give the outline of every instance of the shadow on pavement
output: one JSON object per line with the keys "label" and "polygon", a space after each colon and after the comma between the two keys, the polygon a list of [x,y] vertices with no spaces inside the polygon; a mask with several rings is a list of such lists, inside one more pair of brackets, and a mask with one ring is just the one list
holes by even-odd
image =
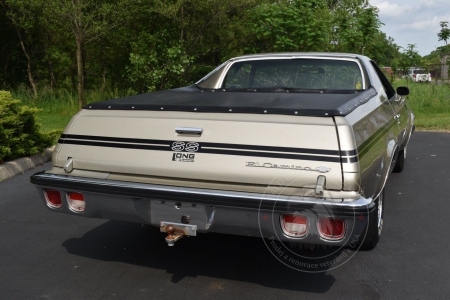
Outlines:
{"label": "shadow on pavement", "polygon": [[174,247],[168,247],[164,239],[165,235],[152,226],[118,221],[109,221],[88,232],[81,238],[74,238],[66,240],[63,245],[69,253],[80,256],[103,261],[114,261],[165,270],[172,275],[171,282],[176,284],[185,277],[193,277],[202,276],[254,283],[262,286],[283,289],[316,293],[326,293],[336,281],[332,275],[324,273],[315,274],[296,271],[285,266],[275,259],[266,247],[261,239],[210,233],[206,234],[200,234],[196,237],[185,237],[176,243]]}

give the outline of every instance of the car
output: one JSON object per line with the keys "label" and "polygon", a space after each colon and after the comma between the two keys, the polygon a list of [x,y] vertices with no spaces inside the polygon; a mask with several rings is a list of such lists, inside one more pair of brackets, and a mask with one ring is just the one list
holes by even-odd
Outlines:
{"label": "car", "polygon": [[408,78],[415,82],[427,82],[427,83],[431,82],[431,73],[427,72],[425,69],[415,68],[409,68],[408,71]]}
{"label": "car", "polygon": [[361,248],[372,249],[377,245],[383,228],[386,182],[391,172],[400,172],[404,169],[408,142],[414,129],[414,115],[405,97],[410,93],[407,87],[393,88],[374,61],[363,55],[339,53],[277,53],[248,55],[229,59],[199,81],[189,86],[88,104],[72,118],[62,134],[54,151],[50,170],[32,175],[30,180],[36,187],[43,204],[51,211],[86,217],[112,219],[153,225],[163,231],[167,245],[172,246],[181,238],[209,232],[256,237],[308,245],[345,246],[357,243]]}

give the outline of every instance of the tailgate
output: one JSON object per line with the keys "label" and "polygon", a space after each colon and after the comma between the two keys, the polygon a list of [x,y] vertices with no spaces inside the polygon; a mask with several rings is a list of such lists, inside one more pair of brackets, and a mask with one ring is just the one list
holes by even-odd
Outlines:
{"label": "tailgate", "polygon": [[[326,189],[342,190],[342,176],[339,147],[333,118],[275,115],[206,113],[180,112],[82,110],[67,126],[56,150],[53,160],[55,166],[62,167],[70,156],[73,160],[74,169],[167,178],[186,179],[213,182],[267,185],[282,181],[290,187],[301,187],[315,184],[319,175],[326,175]],[[178,127],[202,128],[202,135],[180,134],[174,130]]]}

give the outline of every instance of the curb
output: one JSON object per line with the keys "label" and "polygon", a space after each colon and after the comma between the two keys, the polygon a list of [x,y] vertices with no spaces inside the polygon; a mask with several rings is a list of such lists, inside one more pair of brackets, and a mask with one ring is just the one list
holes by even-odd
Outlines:
{"label": "curb", "polygon": [[48,148],[41,154],[36,154],[32,156],[28,157],[20,158],[12,161],[6,162],[0,165],[0,182],[1,182],[25,171],[50,161],[52,156],[53,151],[55,146]]}

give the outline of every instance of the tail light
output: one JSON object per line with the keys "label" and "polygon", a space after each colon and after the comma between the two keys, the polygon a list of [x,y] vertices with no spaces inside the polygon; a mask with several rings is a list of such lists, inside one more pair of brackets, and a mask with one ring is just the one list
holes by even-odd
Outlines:
{"label": "tail light", "polygon": [[70,209],[75,212],[83,212],[85,209],[85,204],[84,197],[81,193],[69,192],[67,194],[67,199],[69,206]]}
{"label": "tail light", "polygon": [[416,78],[416,74],[413,74],[413,78]]}
{"label": "tail light", "polygon": [[56,209],[61,208],[62,204],[61,196],[59,191],[55,190],[49,190],[45,189],[43,190],[47,205],[51,208],[52,208]]}
{"label": "tail light", "polygon": [[343,238],[345,234],[345,222],[344,220],[329,218],[321,218],[318,223],[319,234],[324,238],[326,239],[333,240],[338,240]]}
{"label": "tail light", "polygon": [[282,215],[281,218],[281,226],[284,233],[289,236],[294,237],[301,237],[306,235],[308,231],[308,222],[307,217],[299,215],[293,215],[289,214],[291,215]]}

